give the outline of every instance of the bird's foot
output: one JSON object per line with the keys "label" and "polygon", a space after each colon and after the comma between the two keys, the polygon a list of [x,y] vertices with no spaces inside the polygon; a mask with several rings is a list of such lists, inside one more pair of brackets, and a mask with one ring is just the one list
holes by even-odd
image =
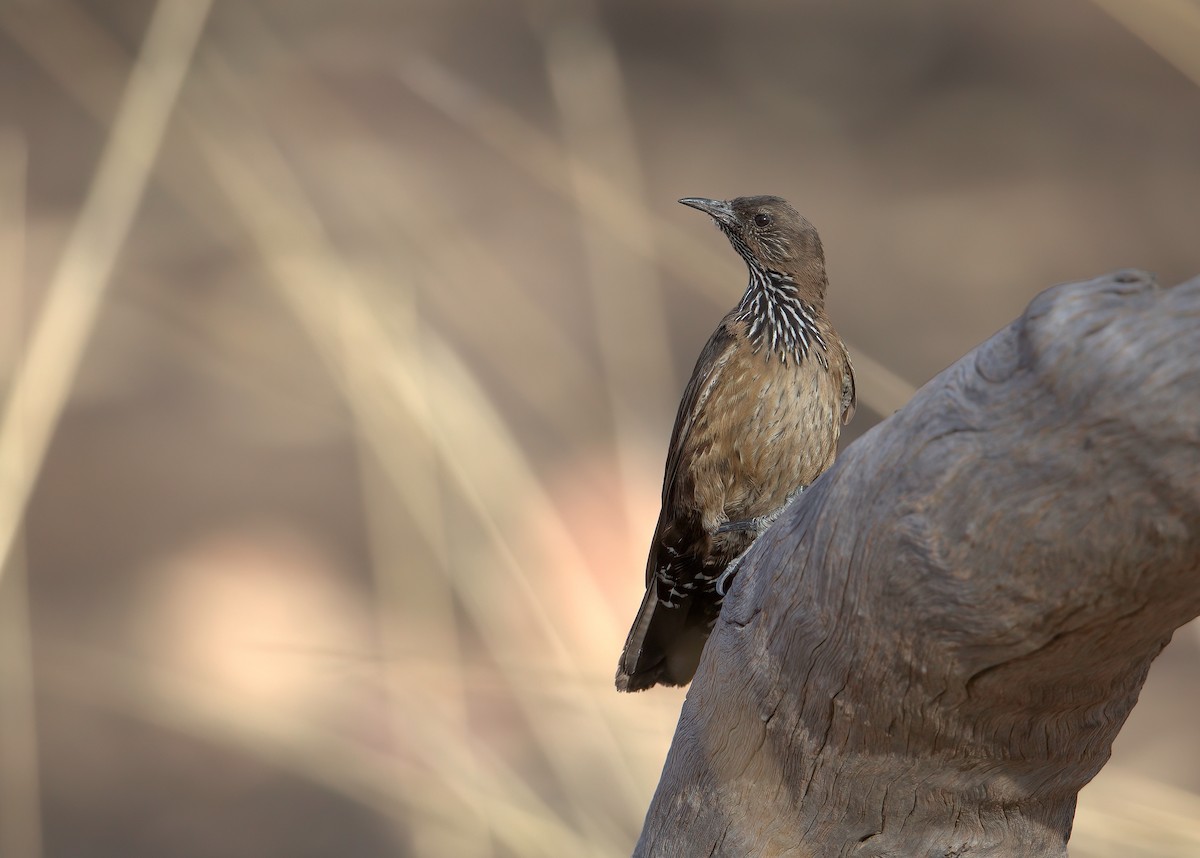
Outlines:
{"label": "bird's foot", "polygon": [[750,519],[726,522],[716,527],[713,534],[720,534],[734,532],[752,532],[756,538],[768,529],[771,524],[776,520],[782,509],[769,514]]}
{"label": "bird's foot", "polygon": [[[805,487],[800,487],[791,493],[780,508],[768,514],[751,519],[725,522],[714,529],[714,534],[734,532],[754,532],[755,542],[803,491]],[[715,582],[716,593],[723,598],[744,558],[754,543],[729,563]]]}
{"label": "bird's foot", "polygon": [[802,487],[789,494],[782,506],[770,513],[755,518],[735,521],[727,521],[715,528],[714,534],[752,531],[758,536],[765,532],[770,526],[788,507],[804,489]]}

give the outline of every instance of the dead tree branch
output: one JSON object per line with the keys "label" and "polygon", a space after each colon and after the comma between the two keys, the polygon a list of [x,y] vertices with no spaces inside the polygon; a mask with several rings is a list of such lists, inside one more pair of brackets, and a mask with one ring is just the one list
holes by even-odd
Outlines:
{"label": "dead tree branch", "polygon": [[933,380],[907,406],[857,441],[760,541],[743,567],[693,682],[636,854],[644,856],[1064,856],[1078,792],[1103,766],[1154,659],[1178,627],[1200,614],[1200,277],[1166,290],[1142,272],[1126,271],[1045,291],[1016,321]]}

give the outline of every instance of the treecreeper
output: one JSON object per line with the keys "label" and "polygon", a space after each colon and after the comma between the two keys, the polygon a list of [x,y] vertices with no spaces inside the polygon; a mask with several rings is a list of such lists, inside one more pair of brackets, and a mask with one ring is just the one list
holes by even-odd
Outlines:
{"label": "treecreeper", "polygon": [[784,200],[774,196],[753,196],[724,201],[690,197],[678,201],[710,215],[748,266],[749,282],[739,303],[723,319],[701,352],[680,403],[668,450],[660,512],[646,567],[646,592],[620,658],[615,682],[619,691],[640,691],[658,684],[685,685],[692,679],[732,578],[743,555],[792,500],[833,464],[842,427],[852,418],[856,401],[854,377],[847,349],[825,313],[827,278],[822,244],[815,227]]}

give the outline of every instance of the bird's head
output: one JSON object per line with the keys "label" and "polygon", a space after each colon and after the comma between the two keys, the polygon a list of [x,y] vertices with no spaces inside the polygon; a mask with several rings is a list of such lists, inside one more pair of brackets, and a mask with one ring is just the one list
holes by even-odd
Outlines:
{"label": "bird's head", "polygon": [[819,286],[823,295],[825,278],[823,249],[816,228],[784,199],[776,196],[750,196],[724,201],[702,198],[683,198],[678,202],[709,214],[747,264],[762,271],[777,271]]}

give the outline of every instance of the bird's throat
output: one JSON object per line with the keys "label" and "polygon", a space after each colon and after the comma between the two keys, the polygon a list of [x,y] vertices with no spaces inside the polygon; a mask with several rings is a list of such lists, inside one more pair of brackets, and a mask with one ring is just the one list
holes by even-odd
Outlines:
{"label": "bird's throat", "polygon": [[740,303],[738,317],[746,322],[747,334],[756,352],[765,352],[768,357],[779,357],[783,363],[793,362],[798,365],[813,356],[822,367],[828,368],[828,344],[821,331],[818,307],[803,299],[795,281],[790,275],[751,263],[749,283]]}

